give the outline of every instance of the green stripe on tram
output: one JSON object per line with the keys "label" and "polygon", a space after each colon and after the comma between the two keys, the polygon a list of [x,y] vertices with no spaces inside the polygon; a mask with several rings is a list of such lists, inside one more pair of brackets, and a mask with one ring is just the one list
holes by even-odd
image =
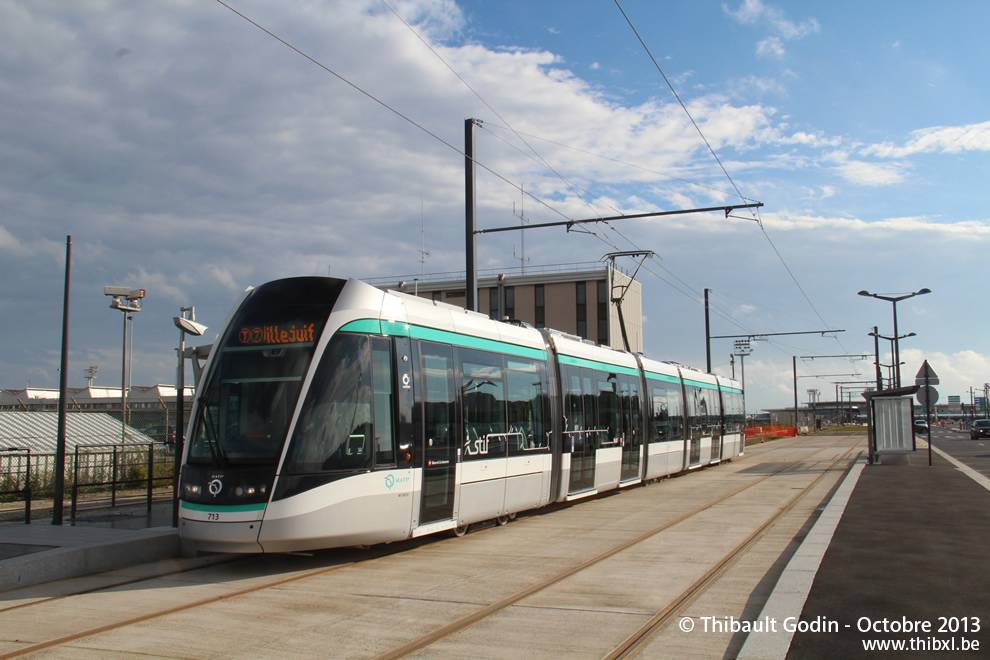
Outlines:
{"label": "green stripe on tram", "polygon": [[341,330],[348,332],[353,332],[373,334],[385,334],[382,330],[382,325],[380,321],[376,319],[364,319],[353,321],[345,325]]}
{"label": "green stripe on tram", "polygon": [[693,380],[686,378],[684,380],[685,385],[689,385],[701,388],[717,390],[718,388],[715,383],[709,383],[698,381]]}
{"label": "green stripe on tram", "polygon": [[363,319],[348,323],[342,327],[340,331],[379,334],[390,336],[397,336],[449,344],[467,348],[501,353],[538,360],[546,360],[546,351],[489,339],[421,326],[373,319]]}
{"label": "green stripe on tram", "polygon": [[614,372],[632,376],[639,376],[639,370],[637,369],[601,362],[576,357],[568,355],[560,354],[558,357],[558,363],[573,366],[588,368],[601,371]]}
{"label": "green stripe on tram", "polygon": [[266,506],[266,503],[235,505],[206,505],[186,501],[182,501],[180,506],[189,510],[211,512],[221,512],[225,513],[257,511],[264,510]]}
{"label": "green stripe on tram", "polygon": [[[655,372],[647,371],[646,374],[647,379],[657,380],[667,382],[680,384],[680,378],[676,376],[672,376]],[[711,383],[706,383],[686,378],[683,380],[686,384],[709,389],[716,389],[716,385]],[[733,387],[723,386],[721,391],[742,394],[744,390]]]}
{"label": "green stripe on tram", "polygon": [[657,380],[671,383],[680,384],[680,379],[678,376],[674,376],[652,372],[647,371],[646,374],[647,379]]}

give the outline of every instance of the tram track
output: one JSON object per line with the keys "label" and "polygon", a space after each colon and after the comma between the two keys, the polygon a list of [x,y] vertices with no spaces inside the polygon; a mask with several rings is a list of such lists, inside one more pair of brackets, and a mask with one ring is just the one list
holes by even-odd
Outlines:
{"label": "tram track", "polygon": [[[837,458],[814,480],[792,498],[747,538],[726,555],[709,571],[694,583],[666,608],[652,617],[648,623],[642,626],[619,646],[606,656],[607,660],[616,660],[633,656],[644,648],[659,631],[668,624],[721,576],[731,565],[751,548],[784,516],[794,509],[800,501],[810,494],[835,467],[846,459],[857,448],[853,447]],[[844,471],[852,467],[850,462]]]}
{"label": "tram track", "polygon": [[[446,638],[490,618],[496,614],[520,603],[551,586],[558,584],[663,532],[727,501],[768,480],[790,471],[794,474],[818,469],[822,471],[813,481],[796,494],[746,539],[720,560],[703,576],[662,611],[658,612],[607,657],[629,657],[643,647],[649,640],[723,573],[740,556],[744,554],[781,518],[794,508],[831,471],[857,448],[853,447],[834,460],[823,459],[809,464],[815,454],[835,448],[840,439],[806,456],[751,480],[671,519],[553,575],[377,656],[381,658],[400,658],[429,647]],[[61,635],[0,654],[0,660],[18,657],[67,645],[89,637],[142,624],[174,614],[194,611],[199,608],[313,579],[335,571],[351,568],[367,559],[382,557],[394,553],[394,549],[383,549],[372,556],[301,571],[274,579],[262,579],[255,584],[159,609]],[[157,575],[56,597],[65,598],[74,595],[104,591],[161,577]],[[41,605],[54,599],[50,598],[16,605],[0,612]]]}
{"label": "tram track", "polygon": [[[427,648],[438,641],[478,623],[535,594],[557,584],[646,540],[736,496],[792,468],[793,464],[778,469],[660,525],[526,589],[512,595],[376,657],[376,660],[395,660]],[[834,466],[849,456],[856,448],[852,447],[839,457],[814,480],[791,499],[747,538],[666,608],[650,619],[649,623],[639,629],[606,657],[611,659],[630,657],[643,647],[656,632],[685,607],[743,553],[761,538],[776,521],[788,512],[816,486]],[[836,445],[837,441],[818,451],[830,449]]]}

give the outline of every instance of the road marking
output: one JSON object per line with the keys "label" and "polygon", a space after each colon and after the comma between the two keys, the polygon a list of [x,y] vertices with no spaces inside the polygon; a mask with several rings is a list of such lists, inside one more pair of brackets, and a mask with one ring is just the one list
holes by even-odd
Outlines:
{"label": "road marking", "polygon": [[955,466],[966,475],[988,490],[990,490],[990,478],[987,477],[961,462],[947,453],[933,446],[932,449]]}

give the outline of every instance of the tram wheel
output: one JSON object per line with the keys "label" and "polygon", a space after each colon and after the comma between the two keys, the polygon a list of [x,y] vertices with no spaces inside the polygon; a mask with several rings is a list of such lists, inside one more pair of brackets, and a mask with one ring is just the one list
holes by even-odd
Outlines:
{"label": "tram wheel", "polygon": [[495,521],[496,521],[497,525],[503,526],[509,523],[510,517],[506,515],[496,517]]}
{"label": "tram wheel", "polygon": [[458,526],[451,530],[454,537],[463,537],[467,532],[469,527],[467,524],[462,526]]}

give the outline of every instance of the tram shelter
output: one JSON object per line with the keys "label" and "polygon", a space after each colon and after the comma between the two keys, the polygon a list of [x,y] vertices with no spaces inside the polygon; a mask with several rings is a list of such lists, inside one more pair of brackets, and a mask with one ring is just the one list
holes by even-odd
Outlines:
{"label": "tram shelter", "polygon": [[913,398],[920,386],[914,386],[877,391],[863,392],[862,396],[867,400],[869,413],[868,417],[869,463],[883,462],[889,464],[899,464],[906,463],[906,455],[917,450],[913,429]]}

